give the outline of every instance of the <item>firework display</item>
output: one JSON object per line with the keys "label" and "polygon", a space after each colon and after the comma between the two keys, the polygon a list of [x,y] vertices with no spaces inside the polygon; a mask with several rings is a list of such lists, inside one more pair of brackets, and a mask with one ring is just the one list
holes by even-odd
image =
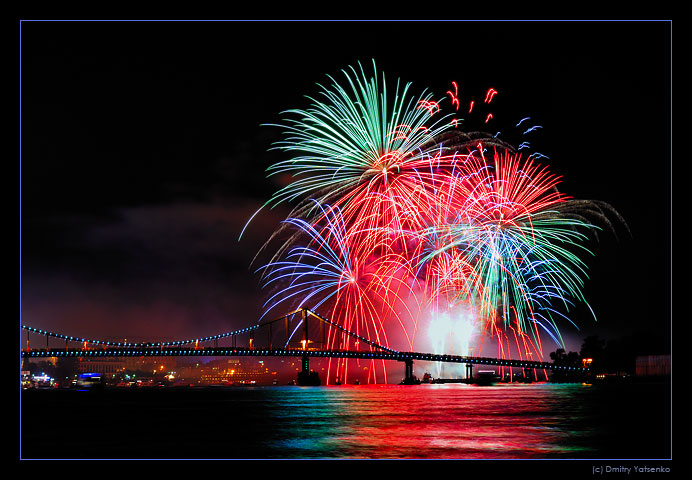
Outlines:
{"label": "firework display", "polygon": [[[320,99],[310,98],[310,108],[285,111],[284,138],[274,146],[291,157],[269,167],[269,174],[290,176],[290,181],[264,205],[294,204],[291,213],[270,240],[284,237],[271,260],[260,269],[264,287],[270,291],[264,314],[302,307],[318,310],[343,327],[384,346],[412,350],[419,341],[432,349],[458,348],[461,355],[477,354],[491,340],[499,357],[541,358],[543,335],[562,346],[559,325],[576,303],[589,305],[581,292],[588,272],[581,255],[590,255],[586,239],[599,228],[591,219],[607,220],[605,203],[571,199],[558,190],[560,179],[537,161],[545,155],[523,153],[528,141],[515,147],[486,132],[463,132],[460,114],[473,112],[474,101],[460,96],[457,82],[438,101],[430,94],[410,95],[411,84],[390,89],[373,62],[374,73],[368,78],[363,68],[345,70],[342,82],[330,77],[332,86],[322,88]],[[352,344],[336,333],[330,336],[330,348],[353,349],[372,347]],[[465,337],[455,348],[434,335],[456,335]],[[333,367],[333,378],[347,379],[346,363]],[[478,103],[490,104],[499,93],[492,87]],[[522,120],[516,125],[528,132],[538,129]],[[484,124],[493,120],[493,113],[483,113]],[[378,381],[372,368],[372,381]]]}

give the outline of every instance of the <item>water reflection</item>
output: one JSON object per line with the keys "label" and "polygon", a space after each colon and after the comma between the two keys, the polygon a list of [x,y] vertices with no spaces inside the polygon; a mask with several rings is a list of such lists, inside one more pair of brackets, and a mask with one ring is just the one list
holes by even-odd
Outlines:
{"label": "water reflection", "polygon": [[[484,387],[460,384],[432,384],[412,386],[382,385],[303,387],[238,387],[215,389],[112,390],[103,392],[39,391],[22,394],[22,458],[231,458],[464,459],[495,459],[606,458],[635,459],[670,458],[670,385],[598,385],[518,384]],[[72,422],[49,422],[34,412],[50,412],[53,419],[71,418]],[[96,434],[87,426],[109,424],[108,435]]]}
{"label": "water reflection", "polygon": [[503,385],[484,387],[457,384],[453,385],[333,387],[313,389],[273,390],[275,406],[271,412],[276,428],[268,450],[283,456],[306,458],[340,457],[344,458],[594,458],[606,453],[601,439],[618,433],[606,430],[620,427],[602,423],[598,412],[600,393],[585,385]]}

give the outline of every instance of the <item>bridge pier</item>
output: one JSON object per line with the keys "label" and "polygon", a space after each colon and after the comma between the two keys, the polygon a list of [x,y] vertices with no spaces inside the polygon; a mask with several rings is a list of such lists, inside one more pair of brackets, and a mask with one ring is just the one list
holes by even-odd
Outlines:
{"label": "bridge pier", "polygon": [[403,361],[405,365],[405,374],[404,378],[400,384],[405,385],[413,385],[421,383],[413,374],[413,359],[404,359]]}
{"label": "bridge pier", "polygon": [[475,365],[471,364],[467,363],[466,365],[465,363],[466,369],[466,379],[468,380],[472,380],[473,376],[473,366]]}
{"label": "bridge pier", "polygon": [[526,383],[532,383],[534,379],[533,370],[532,368],[524,367],[523,370],[523,381]]}
{"label": "bridge pier", "polygon": [[298,374],[298,385],[305,386],[317,386],[321,385],[321,381],[319,375],[316,371],[310,371],[309,366],[309,355],[302,355],[302,370]]}

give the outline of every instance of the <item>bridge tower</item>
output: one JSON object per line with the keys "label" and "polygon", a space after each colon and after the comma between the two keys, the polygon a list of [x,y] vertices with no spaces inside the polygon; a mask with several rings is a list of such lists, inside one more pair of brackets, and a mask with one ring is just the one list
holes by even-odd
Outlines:
{"label": "bridge tower", "polygon": [[304,353],[302,356],[302,368],[298,375],[298,384],[302,386],[319,386],[321,382],[319,375],[316,371],[310,371],[309,366],[309,354],[307,353],[308,347],[308,315],[309,313],[307,309],[303,309],[302,313],[303,331],[303,339],[302,341]]}

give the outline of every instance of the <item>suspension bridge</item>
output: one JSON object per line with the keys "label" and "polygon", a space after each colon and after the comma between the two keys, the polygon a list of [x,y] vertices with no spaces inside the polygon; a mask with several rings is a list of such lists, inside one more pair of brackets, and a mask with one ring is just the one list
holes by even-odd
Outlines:
{"label": "suspension bridge", "polygon": [[[298,378],[307,378],[310,372],[309,365],[310,358],[325,358],[388,360],[403,362],[405,366],[405,373],[402,385],[419,383],[413,373],[413,360],[466,364],[467,378],[471,378],[473,366],[480,365],[523,369],[524,373],[537,370],[560,370],[586,374],[588,367],[565,366],[547,362],[405,351],[399,351],[381,345],[356,333],[350,331],[309,309],[301,308],[277,318],[238,330],[201,338],[161,342],[116,342],[75,337],[22,325],[27,335],[25,348],[21,349],[21,358],[102,357],[157,357],[161,356],[216,357],[228,356],[241,357],[247,356],[264,357],[301,357],[303,366]],[[45,336],[45,348],[31,346],[30,334]],[[50,338],[66,342],[64,347],[49,346]],[[231,344],[220,346],[219,342]]]}

